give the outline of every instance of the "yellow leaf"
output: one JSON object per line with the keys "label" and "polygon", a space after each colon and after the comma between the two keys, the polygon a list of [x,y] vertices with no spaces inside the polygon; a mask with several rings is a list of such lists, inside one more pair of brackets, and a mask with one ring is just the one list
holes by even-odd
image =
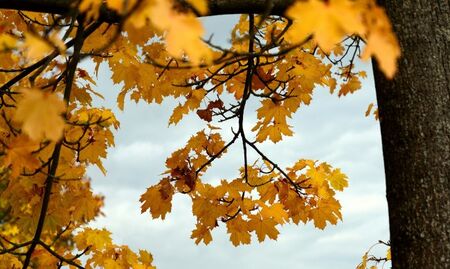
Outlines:
{"label": "yellow leaf", "polygon": [[227,231],[230,235],[230,239],[233,245],[237,246],[241,244],[250,244],[251,240],[251,236],[249,232],[248,222],[242,219],[242,217],[238,216],[237,216],[226,223],[227,229]]}
{"label": "yellow leaf", "polygon": [[59,140],[61,138],[64,127],[64,121],[61,115],[65,110],[65,104],[55,93],[45,93],[38,89],[30,88],[32,89],[24,89],[23,94],[23,98],[18,102],[14,117],[14,120],[22,124],[22,130],[31,137],[30,138],[37,141],[46,138],[55,141]]}
{"label": "yellow leaf", "polygon": [[375,32],[368,37],[367,44],[363,53],[362,56],[363,59],[368,59],[372,54],[376,59],[379,64],[381,69],[388,78],[393,78],[397,69],[397,60],[400,56],[401,52],[399,47],[398,42],[394,35],[388,35],[382,32]]}
{"label": "yellow leaf", "polygon": [[110,238],[111,233],[105,229],[100,230],[100,229],[85,228],[84,230],[80,232],[74,237],[74,241],[77,245],[78,250],[83,250],[88,247],[90,246],[94,249],[100,250],[106,247],[107,246],[112,244],[111,236]]}
{"label": "yellow leaf", "polygon": [[63,54],[64,54],[66,50],[66,46],[63,40],[60,38],[58,33],[56,32],[52,32],[54,33],[50,34],[48,38],[51,43],[53,46],[53,47],[57,48],[60,53]]}
{"label": "yellow leaf", "polygon": [[191,236],[192,239],[195,239],[195,243],[198,244],[202,241],[203,241],[205,245],[208,245],[212,240],[212,238],[210,230],[205,226],[200,224],[197,224],[196,227],[197,228],[193,230]]}
{"label": "yellow leaf", "polygon": [[361,58],[366,59],[374,55],[381,69],[388,78],[392,78],[396,72],[397,66],[397,61],[401,53],[398,41],[392,30],[392,26],[390,25],[389,20],[384,10],[379,7],[375,7],[368,13],[366,19],[369,24],[369,33],[366,42],[367,44]]}
{"label": "yellow leaf", "polygon": [[140,256],[139,260],[144,264],[150,265],[153,261],[153,257],[152,257],[151,253],[147,252],[149,251],[143,250],[139,250],[139,254]]}
{"label": "yellow leaf", "polygon": [[189,111],[188,107],[180,104],[176,107],[175,107],[169,119],[169,125],[172,124],[176,124],[182,119],[185,114],[189,113]]}
{"label": "yellow leaf", "polygon": [[87,20],[94,19],[98,18],[99,14],[99,10],[101,6],[103,1],[101,0],[82,0],[78,7],[81,13],[86,13],[86,16]]}
{"label": "yellow leaf", "polygon": [[7,153],[4,159],[4,164],[7,168],[11,164],[11,177],[16,178],[20,173],[22,169],[27,168],[30,172],[39,167],[40,163],[37,158],[32,155],[32,151],[39,149],[39,144],[34,141],[30,140],[27,136],[22,135],[13,139],[11,143],[8,147]]}
{"label": "yellow leaf", "polygon": [[124,0],[106,0],[106,3],[108,7],[118,12],[118,13],[122,13],[121,12],[124,7]]}
{"label": "yellow leaf", "polygon": [[362,260],[362,261],[357,268],[358,269],[366,269],[367,265],[368,256],[368,252],[367,252],[363,255]]}
{"label": "yellow leaf", "polygon": [[36,268],[40,269],[47,268],[55,268],[57,267],[58,259],[40,246],[38,246],[35,250],[32,255],[32,259],[33,263],[37,265]]}
{"label": "yellow leaf", "polygon": [[183,105],[179,104],[173,111],[171,116],[169,120],[169,125],[172,124],[176,124],[187,114],[191,111],[195,110],[196,109],[200,106],[201,102],[207,93],[206,90],[202,89],[198,89],[192,91],[188,94],[186,102]]}
{"label": "yellow leaf", "polygon": [[171,211],[172,203],[172,197],[174,192],[174,188],[170,183],[169,179],[162,179],[158,185],[148,188],[146,192],[140,196],[140,202],[142,203],[141,208],[141,213],[145,212],[145,211],[149,210],[153,218],[159,218],[164,219],[167,213]]}
{"label": "yellow leaf", "polygon": [[16,47],[17,41],[15,38],[10,35],[1,33],[3,34],[0,34],[0,49],[1,51],[10,49],[14,49]]}
{"label": "yellow leaf", "polygon": [[91,134],[91,137],[86,137],[82,140],[86,141],[87,145],[84,149],[80,151],[78,159],[79,161],[97,165],[97,167],[101,170],[103,174],[106,174],[106,170],[103,166],[101,158],[106,158],[107,154],[107,147],[114,145],[114,138],[111,131],[108,129],[101,129],[97,130]]}
{"label": "yellow leaf", "polygon": [[329,187],[327,184],[323,184],[317,187],[317,193],[318,197],[325,199],[327,199],[331,197],[334,193]]}
{"label": "yellow leaf", "polygon": [[273,203],[275,199],[277,194],[278,194],[278,190],[275,184],[266,184],[258,187],[258,191],[260,196],[260,200],[264,202],[267,201],[270,203]]}
{"label": "yellow leaf", "polygon": [[321,199],[318,203],[317,208],[312,209],[310,213],[310,217],[314,222],[315,226],[320,229],[324,229],[327,221],[332,224],[336,224],[338,219],[342,218],[340,211],[341,205],[333,198],[328,199]]}
{"label": "yellow leaf", "polygon": [[345,96],[349,93],[353,93],[361,88],[361,83],[357,76],[352,76],[345,84],[341,85],[341,88],[338,94],[339,97],[343,95],[344,96]]}
{"label": "yellow leaf", "polygon": [[365,28],[362,22],[360,11],[356,7],[354,1],[346,0],[333,0],[327,1],[310,0],[306,1],[298,1],[287,10],[286,15],[294,20],[294,24],[287,34],[287,38],[294,42],[303,42],[309,35],[313,34],[314,38],[322,49],[327,52],[334,48],[336,44],[340,42],[345,35],[358,34],[362,36],[365,32]]}
{"label": "yellow leaf", "polygon": [[[219,207],[214,203],[211,202],[210,199],[202,198],[193,198],[192,211],[197,218],[205,227],[198,227],[193,232],[193,236],[195,231],[196,237],[202,236],[203,237],[207,236],[206,226],[210,227],[214,227],[216,223],[217,218],[223,213]],[[203,238],[202,240],[207,244],[207,243]],[[200,239],[196,239],[201,241]]]}
{"label": "yellow leaf", "polygon": [[347,176],[341,172],[339,168],[338,168],[334,170],[333,170],[329,177],[328,176],[328,180],[333,188],[336,190],[340,191],[344,191],[342,190],[349,185],[348,184]]}
{"label": "yellow leaf", "polygon": [[286,222],[288,218],[288,215],[284,207],[281,203],[275,203],[269,206],[264,206],[262,210],[261,209],[261,214],[264,218],[269,219],[271,218],[279,224],[282,224]]}
{"label": "yellow leaf", "polygon": [[268,137],[272,142],[276,143],[282,140],[282,135],[292,136],[293,134],[292,129],[291,131],[290,126],[284,123],[280,123],[282,124],[261,125],[256,138],[256,141],[261,142],[265,141]]}
{"label": "yellow leaf", "polygon": [[93,219],[97,216],[99,208],[102,204],[102,200],[99,200],[98,197],[94,196],[91,190],[87,190],[83,192],[76,192],[74,198],[70,204],[74,209],[71,215],[76,219],[80,219],[88,221]]}
{"label": "yellow leaf", "polygon": [[102,268],[115,269],[123,269],[123,266],[121,266],[120,261],[120,260],[108,258],[103,260],[103,264]]}
{"label": "yellow leaf", "polygon": [[276,240],[278,236],[279,232],[275,227],[278,223],[272,219],[263,219],[256,217],[255,217],[250,220],[249,224],[252,230],[254,230],[257,236],[259,242],[263,242],[264,241],[266,236],[270,238],[271,239]]}
{"label": "yellow leaf", "polygon": [[29,32],[25,32],[24,34],[25,38],[25,42],[22,46],[26,49],[26,54],[25,54],[27,58],[33,60],[40,59],[47,55],[53,51],[53,47],[49,44],[49,42],[44,41],[41,37],[36,35],[36,34]]}
{"label": "yellow leaf", "polygon": [[167,33],[167,51],[174,56],[181,58],[184,52],[189,56],[190,61],[195,64],[199,64],[203,60],[210,62],[212,54],[208,47],[200,39],[204,33],[203,27],[196,17],[186,15],[184,16],[176,16],[171,24],[172,24]]}
{"label": "yellow leaf", "polygon": [[391,249],[390,247],[387,251],[386,255],[386,259],[389,260],[391,260]]}
{"label": "yellow leaf", "polygon": [[3,268],[21,268],[23,267],[22,263],[18,258],[11,254],[7,253],[0,255],[0,267]]}
{"label": "yellow leaf", "polygon": [[327,84],[329,87],[331,95],[332,93],[333,95],[334,91],[336,88],[337,83],[335,78],[330,78],[329,80],[328,78]]}
{"label": "yellow leaf", "polygon": [[130,22],[133,23],[136,28],[144,27],[148,19],[158,29],[162,31],[166,31],[167,51],[174,56],[180,58],[186,53],[192,63],[199,64],[203,60],[207,62],[211,60],[212,54],[211,50],[207,47],[201,39],[204,33],[203,27],[199,20],[191,13],[180,13],[172,8],[172,4],[171,1],[163,0],[156,0],[152,1],[144,1],[140,7],[140,9],[129,18]]}
{"label": "yellow leaf", "polygon": [[308,182],[312,184],[312,186],[318,187],[322,185],[326,177],[326,176],[325,172],[321,169],[314,166],[314,163],[312,163],[306,173],[306,177],[307,176],[311,179]]}

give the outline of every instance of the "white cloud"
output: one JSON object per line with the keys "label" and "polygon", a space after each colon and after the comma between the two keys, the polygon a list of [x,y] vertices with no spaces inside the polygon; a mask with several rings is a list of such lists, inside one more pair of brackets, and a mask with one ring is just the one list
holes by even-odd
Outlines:
{"label": "white cloud", "polygon": [[137,141],[127,145],[119,145],[114,149],[112,151],[109,158],[114,162],[127,163],[138,161],[142,164],[142,162],[147,162],[155,158],[156,158],[164,152],[163,146],[149,141]]}

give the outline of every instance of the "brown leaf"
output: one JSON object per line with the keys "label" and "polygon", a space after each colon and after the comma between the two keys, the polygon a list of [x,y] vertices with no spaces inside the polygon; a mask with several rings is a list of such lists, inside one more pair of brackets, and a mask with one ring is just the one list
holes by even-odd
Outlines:
{"label": "brown leaf", "polygon": [[207,108],[205,109],[201,109],[197,110],[197,115],[202,119],[208,122],[211,122],[212,120],[212,110],[211,110]]}
{"label": "brown leaf", "polygon": [[209,102],[208,107],[207,105],[207,109],[211,109],[210,110],[215,108],[219,109],[223,109],[223,105],[224,105],[222,101],[223,100],[217,99],[219,100]]}

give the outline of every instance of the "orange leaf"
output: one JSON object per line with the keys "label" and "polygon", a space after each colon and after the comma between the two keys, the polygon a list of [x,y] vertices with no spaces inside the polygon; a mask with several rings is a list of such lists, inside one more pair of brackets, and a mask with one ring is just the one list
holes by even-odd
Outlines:
{"label": "orange leaf", "polygon": [[149,210],[153,218],[159,218],[164,219],[166,214],[171,211],[172,203],[172,198],[174,191],[174,189],[170,183],[168,179],[162,179],[158,185],[148,188],[146,192],[140,196],[140,202],[142,203],[141,208],[141,213],[145,212],[145,211]]}
{"label": "orange leaf", "polygon": [[256,68],[256,72],[257,74],[252,75],[252,88],[255,89],[263,89],[265,88],[265,84],[269,83],[275,78],[272,74],[272,69],[271,69],[267,72],[266,73],[262,67],[258,67]]}
{"label": "orange leaf", "polygon": [[369,116],[374,105],[373,103],[370,103],[365,113],[365,116],[368,117]]}
{"label": "orange leaf", "polygon": [[314,38],[322,49],[327,52],[334,48],[336,44],[340,42],[345,35],[358,34],[363,36],[365,32],[365,28],[362,22],[360,11],[354,2],[349,0],[330,0],[325,2],[317,0],[310,0],[306,1],[298,1],[287,10],[286,15],[294,20],[293,26],[287,33],[287,38],[296,43],[304,41],[309,35],[313,34]]}
{"label": "orange leaf", "polygon": [[13,140],[9,146],[6,156],[4,159],[4,165],[7,166],[11,165],[12,172],[10,176],[14,178],[18,176],[23,168],[27,168],[30,172],[39,167],[40,163],[32,154],[33,151],[39,148],[39,144],[31,140],[25,135],[21,135],[13,139]]}
{"label": "orange leaf", "polygon": [[278,223],[272,219],[262,219],[255,217],[257,218],[252,218],[249,223],[250,227],[254,230],[258,238],[259,243],[260,242],[264,241],[266,236],[270,238],[271,239],[276,240],[278,236],[279,232],[276,227],[275,227]]}
{"label": "orange leaf", "polygon": [[107,246],[112,244],[111,235],[111,233],[105,229],[100,230],[100,229],[85,228],[84,230],[80,232],[74,237],[74,241],[77,245],[78,250],[83,250],[88,247],[90,246],[94,249],[98,249],[98,250],[102,249]]}
{"label": "orange leaf", "polygon": [[39,36],[33,33],[27,32],[23,35],[25,35],[25,42],[23,46],[26,50],[26,57],[29,59],[33,60],[42,58],[48,54],[53,50],[52,46],[46,41],[45,41]]}
{"label": "orange leaf", "polygon": [[271,218],[275,221],[280,224],[283,224],[288,219],[288,215],[282,204],[278,203],[271,204],[273,205],[263,207],[261,214],[263,217],[268,219]]}
{"label": "orange leaf", "polygon": [[199,224],[197,224],[196,227],[197,228],[193,230],[191,236],[192,239],[195,239],[195,243],[198,244],[202,241],[203,241],[205,245],[208,245],[212,240],[212,238],[210,230],[206,228],[206,226]]}
{"label": "orange leaf", "polygon": [[45,93],[38,89],[31,88],[23,90],[23,98],[18,102],[16,111],[14,117],[15,121],[22,123],[22,130],[31,137],[30,138],[37,141],[46,138],[55,141],[59,140],[61,138],[64,127],[64,121],[61,115],[65,110],[65,104],[56,94],[50,93]]}

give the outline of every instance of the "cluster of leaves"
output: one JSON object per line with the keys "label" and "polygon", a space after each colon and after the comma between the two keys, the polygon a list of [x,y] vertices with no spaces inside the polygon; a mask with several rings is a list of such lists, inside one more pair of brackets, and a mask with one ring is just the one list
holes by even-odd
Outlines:
{"label": "cluster of leaves", "polygon": [[[166,0],[123,1],[119,0],[74,0],[74,7],[68,14],[56,15],[24,12],[2,11],[0,29],[0,184],[0,266],[7,268],[58,268],[66,264],[73,268],[153,268],[151,255],[142,249],[137,255],[127,247],[114,244],[108,231],[88,228],[87,224],[101,213],[102,197],[93,193],[86,175],[86,166],[95,165],[106,174],[102,161],[107,155],[107,148],[114,145],[113,129],[119,128],[119,123],[109,109],[92,107],[92,95],[102,96],[90,87],[96,83],[89,73],[77,65],[85,58],[95,62],[97,72],[101,63],[107,64],[112,72],[111,79],[122,87],[117,98],[118,106],[123,109],[127,95],[133,100],[160,104],[167,97],[179,98],[180,102],[169,119],[169,124],[178,124],[187,113],[195,112],[208,126],[191,137],[185,146],[173,153],[166,161],[167,169],[158,184],[152,186],[141,196],[142,212],[148,211],[153,218],[164,218],[171,210],[172,197],[176,194],[188,195],[192,200],[192,213],[198,220],[191,236],[196,242],[208,244],[212,239],[211,230],[223,223],[234,245],[249,244],[254,233],[259,241],[277,238],[279,225],[312,221],[320,230],[342,219],[339,202],[335,198],[336,191],[342,191],[348,184],[346,176],[325,162],[301,159],[284,169],[261,151],[260,144],[268,140],[276,143],[293,133],[289,120],[300,107],[310,104],[314,89],[319,86],[329,87],[331,93],[339,88],[339,96],[354,92],[360,88],[365,73],[356,71],[353,64],[357,57],[367,58],[374,54],[389,77],[393,75],[399,50],[384,11],[371,0],[298,1],[289,9],[285,16],[264,16],[243,15],[231,34],[232,48],[221,48],[202,38],[204,30],[196,17],[207,13],[206,2],[199,0],[178,1]],[[242,147],[243,164],[236,179],[222,179],[216,186],[201,179],[214,161],[222,157],[231,146],[240,143]],[[250,131],[244,124],[246,106],[250,101],[260,103],[256,113],[257,121]],[[100,13],[104,7],[115,11],[121,19],[117,24],[102,23]],[[219,126],[223,122],[232,122],[231,139],[223,140],[224,132]],[[257,160],[250,159],[249,150],[257,154]],[[360,45],[368,43],[362,53]]]}
{"label": "cluster of leaves", "polygon": [[[86,34],[84,25],[63,17],[57,18],[43,14],[8,12],[4,10],[1,14],[1,21],[9,21],[2,25],[2,38],[10,43],[2,43],[1,71],[1,117],[0,121],[1,139],[1,158],[0,241],[1,249],[0,264],[2,268],[25,268],[30,265],[36,268],[55,268],[66,264],[83,269],[79,258],[84,255],[90,255],[85,267],[100,265],[109,268],[115,268],[110,264],[115,263],[117,268],[151,268],[151,255],[143,251],[138,256],[130,251],[127,246],[117,246],[112,243],[108,232],[82,228],[102,212],[103,197],[92,192],[90,181],[86,176],[86,166],[95,165],[105,173],[102,163],[108,147],[114,145],[112,129],[118,129],[119,123],[109,109],[91,107],[92,94],[97,94],[91,88],[90,83],[96,83],[87,72],[77,66],[83,56],[82,44]],[[74,51],[69,56],[67,50],[71,45]],[[64,30],[64,37],[60,38]]]}

